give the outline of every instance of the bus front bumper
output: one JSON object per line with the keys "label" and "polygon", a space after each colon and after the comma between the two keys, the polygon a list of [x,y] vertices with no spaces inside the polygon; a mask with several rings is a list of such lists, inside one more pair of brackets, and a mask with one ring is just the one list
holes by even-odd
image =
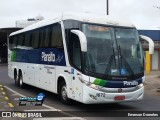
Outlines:
{"label": "bus front bumper", "polygon": [[121,93],[118,93],[118,88],[112,88],[114,91],[117,90],[117,93],[102,92],[102,91],[94,89],[88,86],[84,85],[83,88],[83,103],[87,104],[91,104],[106,103],[116,103],[121,102],[134,101],[141,100],[143,99],[144,91],[144,86],[142,86],[142,87],[135,90],[136,91],[128,92],[123,92],[123,88]]}

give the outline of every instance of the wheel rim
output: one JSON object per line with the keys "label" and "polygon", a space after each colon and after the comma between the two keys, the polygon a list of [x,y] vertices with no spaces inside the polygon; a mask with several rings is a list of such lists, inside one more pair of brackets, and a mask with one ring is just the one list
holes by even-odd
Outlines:
{"label": "wheel rim", "polygon": [[65,100],[67,100],[67,95],[66,86],[64,85],[61,90],[62,99]]}

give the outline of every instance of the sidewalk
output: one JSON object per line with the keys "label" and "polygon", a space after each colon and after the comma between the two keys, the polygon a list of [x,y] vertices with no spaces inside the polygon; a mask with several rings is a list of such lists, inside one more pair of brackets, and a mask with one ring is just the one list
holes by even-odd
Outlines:
{"label": "sidewalk", "polygon": [[160,97],[160,71],[151,71],[150,74],[145,74],[145,84],[144,82],[145,89],[145,93],[155,96],[156,96]]}
{"label": "sidewalk", "polygon": [[145,74],[146,77],[160,77],[160,71],[151,71],[150,74]]}

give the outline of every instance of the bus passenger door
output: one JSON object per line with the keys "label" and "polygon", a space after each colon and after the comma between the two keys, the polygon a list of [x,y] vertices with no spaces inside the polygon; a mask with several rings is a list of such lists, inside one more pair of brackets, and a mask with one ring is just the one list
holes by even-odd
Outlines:
{"label": "bus passenger door", "polygon": [[80,71],[81,69],[81,55],[80,42],[78,36],[77,36],[74,34],[72,34],[71,40],[72,38],[71,52],[72,56],[71,54],[72,57],[71,58],[73,63],[73,67],[71,68],[71,72],[72,88],[72,95],[73,99],[80,101],[82,101],[82,94],[83,96],[82,89],[82,84],[80,80],[82,77],[82,75]]}

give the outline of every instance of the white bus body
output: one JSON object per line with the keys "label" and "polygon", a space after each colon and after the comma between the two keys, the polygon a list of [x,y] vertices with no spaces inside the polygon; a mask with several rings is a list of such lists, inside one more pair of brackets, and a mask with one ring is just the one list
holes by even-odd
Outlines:
{"label": "white bus body", "polygon": [[[15,80],[15,84],[23,88],[24,83],[58,94],[60,94],[62,102],[67,103],[72,99],[86,104],[101,103],[109,103],[131,101],[142,100],[144,92],[144,88],[143,84],[144,80],[144,73],[142,48],[135,27],[131,24],[111,20],[106,16],[102,16],[78,13],[62,14],[54,19],[42,21],[11,34],[10,36],[8,54],[8,76]],[[77,34],[81,32],[81,35]]]}

